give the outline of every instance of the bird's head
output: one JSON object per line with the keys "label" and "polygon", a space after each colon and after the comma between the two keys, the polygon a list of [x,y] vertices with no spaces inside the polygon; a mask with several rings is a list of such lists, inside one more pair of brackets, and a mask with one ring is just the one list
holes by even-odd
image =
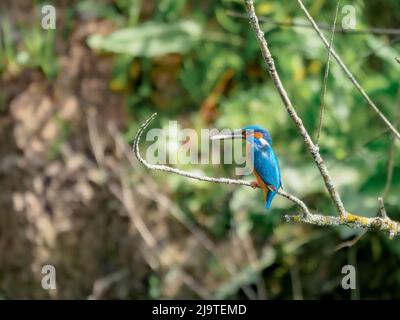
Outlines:
{"label": "bird's head", "polygon": [[244,139],[251,143],[253,143],[265,146],[267,145],[272,146],[272,139],[268,131],[259,126],[255,125],[250,126],[246,126],[241,129],[235,129],[232,133],[228,134],[221,134],[212,136],[210,140],[227,139]]}

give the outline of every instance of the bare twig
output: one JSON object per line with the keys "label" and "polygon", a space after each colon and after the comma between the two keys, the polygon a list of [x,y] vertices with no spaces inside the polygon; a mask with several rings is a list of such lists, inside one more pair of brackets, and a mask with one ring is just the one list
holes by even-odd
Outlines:
{"label": "bare twig", "polygon": [[336,246],[334,250],[335,252],[340,250],[344,248],[349,248],[353,246],[360,241],[363,236],[367,233],[368,229],[364,229],[361,233],[352,239],[347,241],[345,241]]}
{"label": "bare twig", "polygon": [[324,76],[323,83],[323,87],[321,93],[321,102],[320,109],[319,122],[317,130],[316,139],[316,145],[318,145],[323,124],[324,116],[325,102],[325,98],[327,87],[327,83],[329,74],[331,55],[331,50],[333,43],[334,36],[336,27],[338,12],[339,8],[340,0],[338,0],[337,3],[335,14],[334,21],[332,28],[332,32],[330,41],[329,46],[327,61]]}
{"label": "bare twig", "polygon": [[380,213],[382,218],[385,219],[387,218],[387,215],[386,210],[384,204],[383,198],[381,197],[378,198],[379,206],[379,213]]}
{"label": "bare twig", "polygon": [[[359,35],[363,34],[390,35],[400,35],[400,29],[392,28],[387,28],[371,27],[373,28],[361,29],[351,29],[337,28],[336,32],[340,34],[350,34]],[[259,21],[273,25],[278,26],[287,27],[291,27],[312,28],[309,24],[297,21],[280,21],[265,17],[259,16]],[[226,14],[232,17],[244,19],[248,19],[247,15],[239,12],[233,11],[227,11]],[[331,30],[331,27],[327,24],[319,23],[318,26],[321,30]]]}
{"label": "bare twig", "polygon": [[[400,234],[400,225],[399,223],[388,218],[382,218],[378,217],[374,218],[369,218],[347,213],[346,215],[338,216],[326,216],[318,214],[312,214],[303,201],[292,195],[287,193],[280,189],[278,190],[278,194],[286,198],[299,206],[303,213],[298,215],[285,215],[284,217],[287,222],[300,222],[322,226],[331,226],[346,225],[351,228],[362,228],[374,230],[380,230],[388,233],[392,237]],[[157,114],[155,113],[141,125],[134,139],[133,148],[135,156],[143,165],[149,169],[175,173],[185,177],[202,181],[209,182],[231,184],[243,185],[251,187],[251,183],[247,181],[225,178],[214,178],[191,173],[164,165],[157,165],[148,163],[140,154],[139,147],[140,139],[144,131]]]}
{"label": "bare twig", "polygon": [[[392,133],[390,144],[388,156],[387,170],[387,174],[385,186],[383,193],[383,197],[385,198],[389,192],[392,184],[394,168],[395,164],[396,146],[396,140]],[[400,86],[397,93],[397,95],[395,108],[395,116],[394,125],[397,126],[399,121],[400,115]]]}
{"label": "bare twig", "polygon": [[93,284],[92,292],[88,297],[89,300],[94,300],[101,299],[106,291],[115,283],[122,281],[124,279],[129,276],[129,271],[126,269],[121,269],[96,280]]}
{"label": "bare twig", "polygon": [[341,216],[345,216],[346,212],[344,206],[331,178],[327,168],[320,154],[317,146],[313,142],[309,134],[303,124],[301,119],[297,114],[283,85],[277,72],[274,61],[263,33],[259,25],[258,19],[255,12],[254,5],[252,0],[245,0],[246,7],[249,17],[250,23],[255,32],[257,40],[261,50],[264,60],[268,67],[268,71],[274,83],[276,88],[280,95],[284,105],[288,113],[298,130],[311,154],[313,159],[319,170],[327,188],[333,203],[334,203],[336,209]]}
{"label": "bare twig", "polygon": [[396,149],[395,136],[394,138],[393,135],[389,138],[391,139],[390,144],[388,156],[387,171],[386,181],[385,186],[383,193],[383,196],[386,197],[389,192],[390,189],[392,184],[393,176],[395,161],[395,155]]}
{"label": "bare twig", "polygon": [[100,165],[102,165],[104,161],[104,147],[102,142],[99,136],[99,133],[97,129],[96,120],[96,112],[98,112],[94,109],[92,108],[88,110],[87,115],[87,123],[89,139],[91,145],[93,150],[93,154],[97,163]]}
{"label": "bare twig", "polygon": [[157,241],[153,236],[151,232],[148,228],[138,210],[129,187],[128,182],[126,176],[121,171],[120,178],[122,189],[122,202],[128,212],[129,216],[143,239],[149,248],[155,251],[156,245],[157,245]]}
{"label": "bare twig", "polygon": [[365,99],[367,103],[375,112],[381,119],[391,131],[397,139],[400,139],[400,133],[396,129],[390,122],[371,99],[364,90],[337,53],[334,49],[329,47],[329,43],[308,11],[301,0],[297,0],[301,8],[310,22],[316,32],[328,50],[330,50],[332,55],[338,63],[341,68],[349,79]]}
{"label": "bare twig", "polygon": [[182,270],[181,277],[184,283],[191,289],[198,294],[201,299],[210,299],[208,298],[212,295],[211,294],[206,288],[204,288],[197,283],[192,276]]}

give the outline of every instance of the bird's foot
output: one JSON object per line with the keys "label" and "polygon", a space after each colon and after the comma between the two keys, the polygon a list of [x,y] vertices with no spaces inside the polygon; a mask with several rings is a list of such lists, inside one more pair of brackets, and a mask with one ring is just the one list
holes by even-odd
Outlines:
{"label": "bird's foot", "polygon": [[257,181],[252,181],[251,183],[251,187],[255,189],[257,188],[261,188],[260,187]]}

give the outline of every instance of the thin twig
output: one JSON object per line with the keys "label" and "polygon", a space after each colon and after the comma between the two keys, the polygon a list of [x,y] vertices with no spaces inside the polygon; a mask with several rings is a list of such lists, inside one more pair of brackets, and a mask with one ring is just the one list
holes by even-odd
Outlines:
{"label": "thin twig", "polygon": [[[392,184],[394,169],[395,164],[396,146],[396,140],[392,133],[391,137],[388,157],[387,170],[387,174],[385,186],[383,193],[383,197],[385,198],[389,192]],[[397,126],[400,119],[400,86],[397,92],[397,93],[395,109],[395,116],[394,125]]]}
{"label": "thin twig", "polygon": [[99,136],[99,133],[97,129],[96,121],[97,111],[92,108],[88,110],[87,115],[87,124],[89,139],[91,145],[93,150],[93,154],[97,163],[101,166],[104,162],[104,147],[102,142]]}
{"label": "thin twig", "polygon": [[104,295],[107,290],[114,284],[121,281],[127,277],[128,277],[130,273],[129,270],[127,270],[126,268],[116,271],[94,281],[92,289],[92,292],[88,297],[89,300],[97,300],[103,298]]}
{"label": "thin twig", "polygon": [[182,270],[180,276],[183,282],[193,291],[197,293],[200,298],[204,300],[209,299],[209,298],[211,295],[211,293],[205,288],[199,285],[191,275]]}
{"label": "thin twig", "polygon": [[368,229],[364,229],[361,233],[352,239],[347,241],[345,241],[336,246],[334,250],[335,252],[340,250],[344,248],[349,248],[353,246],[360,241],[363,236],[367,233]]}
{"label": "thin twig", "polygon": [[390,141],[391,139],[390,144],[388,156],[387,171],[386,181],[383,193],[383,195],[385,198],[388,194],[392,184],[393,176],[395,161],[396,145],[395,140],[395,136],[394,138],[391,134]]}
{"label": "thin twig", "polygon": [[[351,34],[360,35],[365,34],[388,35],[400,35],[400,29],[394,28],[387,28],[371,27],[373,28],[361,29],[351,29],[337,28],[336,32],[340,34]],[[285,27],[289,27],[312,28],[309,24],[296,21],[280,21],[265,17],[259,15],[259,21],[273,25]],[[232,17],[244,19],[248,19],[247,15],[239,12],[233,11],[227,11],[225,15]],[[319,23],[318,26],[321,30],[331,30],[331,27],[327,24]]]}
{"label": "thin twig", "polygon": [[316,32],[321,39],[323,43],[329,51],[331,51],[332,55],[338,63],[341,68],[349,79],[365,99],[367,103],[375,112],[392,132],[396,137],[398,139],[400,139],[400,134],[376,105],[367,94],[345,64],[340,57],[333,48],[329,48],[329,43],[308,11],[301,0],[297,0],[301,8],[310,22]]}
{"label": "thin twig", "polygon": [[316,139],[316,145],[319,145],[319,141],[324,119],[325,99],[326,92],[327,88],[327,83],[329,74],[331,55],[331,50],[333,43],[336,26],[337,20],[340,1],[341,0],[338,0],[337,3],[335,14],[334,21],[332,28],[331,38],[330,40],[328,53],[326,66],[324,76],[323,83],[323,87],[321,93],[321,102],[320,109],[319,122],[317,130]]}
{"label": "thin twig", "polygon": [[378,198],[379,206],[379,213],[380,213],[382,218],[385,219],[387,218],[387,214],[384,204],[383,198],[381,197]]}

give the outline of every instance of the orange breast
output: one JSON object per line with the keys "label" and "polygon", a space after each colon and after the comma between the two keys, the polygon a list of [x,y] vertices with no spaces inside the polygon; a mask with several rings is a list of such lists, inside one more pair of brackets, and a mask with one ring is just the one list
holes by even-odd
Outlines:
{"label": "orange breast", "polygon": [[258,185],[259,185],[264,192],[265,196],[266,199],[269,191],[269,190],[267,186],[262,179],[258,174],[255,169],[254,171],[253,169],[253,172],[257,180]]}
{"label": "orange breast", "polygon": [[[253,174],[255,175],[257,182],[260,187],[264,192],[265,196],[266,199],[269,191],[269,190],[267,186],[262,179],[258,174],[254,168],[253,169]],[[246,142],[246,154],[248,161],[251,161],[250,153],[250,149],[251,145],[249,142]]]}

